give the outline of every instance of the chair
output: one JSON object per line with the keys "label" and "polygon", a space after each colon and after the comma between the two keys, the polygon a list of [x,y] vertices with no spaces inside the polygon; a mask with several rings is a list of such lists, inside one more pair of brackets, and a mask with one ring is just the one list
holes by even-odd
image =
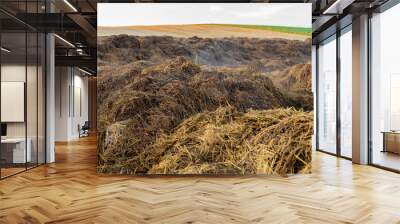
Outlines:
{"label": "chair", "polygon": [[78,125],[79,134],[79,138],[83,137],[87,137],[89,134],[90,125],[89,121],[85,121],[85,122],[80,128],[80,125]]}

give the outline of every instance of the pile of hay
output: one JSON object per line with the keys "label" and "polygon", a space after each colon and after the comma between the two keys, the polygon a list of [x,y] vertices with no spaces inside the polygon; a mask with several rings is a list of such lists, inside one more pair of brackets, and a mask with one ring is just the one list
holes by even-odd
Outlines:
{"label": "pile of hay", "polygon": [[305,62],[310,60],[311,50],[311,40],[304,41],[280,39],[268,38],[263,39],[253,38],[239,38],[235,37],[219,38],[201,38],[197,37],[187,38],[181,38],[166,36],[138,36],[117,35],[106,37],[99,37],[98,42],[98,65],[103,66],[109,64],[122,65],[141,60],[150,61],[156,63],[161,63],[165,60],[177,57],[184,57],[193,61],[200,65],[213,66],[236,66],[245,65],[255,61],[263,61],[265,71],[282,70],[289,66]]}
{"label": "pile of hay", "polygon": [[[309,43],[305,42],[276,39],[267,39],[227,38],[217,39],[157,37],[137,37],[120,35],[106,38],[100,38],[98,52],[98,171],[108,173],[133,174],[162,173],[174,174],[215,173],[240,174],[249,173],[271,173],[282,174],[299,172],[309,169],[312,116],[301,109],[312,110],[300,96],[291,94],[292,88],[281,88],[269,73],[283,71],[289,67],[309,60]],[[302,77],[308,75],[307,70],[294,66],[290,73],[295,75],[298,69]],[[289,74],[278,82],[282,83],[293,76]],[[289,82],[289,84],[297,83],[298,79]],[[292,107],[298,109],[282,109]]]}
{"label": "pile of hay", "polygon": [[293,106],[297,107],[301,107],[306,110],[313,110],[313,106],[314,102],[313,99],[312,86],[311,79],[312,81],[311,68],[311,63],[302,63],[290,67],[283,71],[278,71],[274,72],[269,76],[276,86],[288,97],[292,99],[294,103]]}
{"label": "pile of hay", "polygon": [[114,172],[130,174],[147,173],[151,168],[145,163],[141,153],[149,148],[160,134],[169,133],[185,119],[195,114],[205,111],[213,111],[222,106],[232,105],[239,111],[245,111],[249,109],[268,109],[289,106],[291,101],[284,97],[273,84],[269,78],[263,75],[231,72],[214,69],[204,71],[198,66],[183,57],[179,57],[160,64],[145,67],[133,66],[133,74],[127,71],[113,79],[101,78],[98,84],[98,89],[103,92],[99,94],[98,118],[99,124],[98,148],[99,162],[98,171],[103,172]]}
{"label": "pile of hay", "polygon": [[215,111],[200,113],[182,122],[173,133],[159,137],[144,157],[148,162],[147,166],[152,167],[148,173],[155,174],[257,174],[275,174],[284,175],[290,173],[309,172],[311,164],[311,138],[313,129],[312,112],[304,112],[290,108],[284,109],[258,110],[251,110],[246,113],[239,112],[233,107],[221,107]]}

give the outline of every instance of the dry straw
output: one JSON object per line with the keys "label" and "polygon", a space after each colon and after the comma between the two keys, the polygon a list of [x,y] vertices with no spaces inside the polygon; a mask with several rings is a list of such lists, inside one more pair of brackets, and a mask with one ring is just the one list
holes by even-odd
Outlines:
{"label": "dry straw", "polygon": [[[195,38],[179,39],[168,37],[144,37],[115,36],[100,40],[99,48],[98,105],[98,171],[126,174],[253,174],[263,173],[284,175],[288,173],[308,172],[310,168],[311,156],[312,114],[301,110],[312,110],[312,94],[306,81],[311,79],[309,65],[299,65],[287,70],[291,66],[307,61],[310,49],[307,42],[269,39],[263,40],[240,38],[208,39]],[[279,73],[274,77],[273,71]]]}
{"label": "dry straw", "polygon": [[150,169],[149,173],[156,174],[257,174],[276,174],[283,175],[288,173],[309,172],[311,157],[311,138],[313,129],[312,122],[312,113],[300,111],[291,108],[285,109],[259,110],[251,110],[246,113],[237,112],[233,107],[222,107],[213,112],[206,112],[198,114],[182,122],[172,134],[161,136],[151,148],[151,153],[147,156],[153,156],[160,161]]}

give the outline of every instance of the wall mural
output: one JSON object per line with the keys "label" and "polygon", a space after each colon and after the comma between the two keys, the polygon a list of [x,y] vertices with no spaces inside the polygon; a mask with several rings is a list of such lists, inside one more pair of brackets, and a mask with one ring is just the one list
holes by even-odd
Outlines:
{"label": "wall mural", "polygon": [[98,172],[128,174],[275,174],[310,173],[311,153],[311,140],[313,132],[313,100],[311,88],[311,4],[267,4],[261,3],[219,4],[119,4],[105,3],[98,6]]}

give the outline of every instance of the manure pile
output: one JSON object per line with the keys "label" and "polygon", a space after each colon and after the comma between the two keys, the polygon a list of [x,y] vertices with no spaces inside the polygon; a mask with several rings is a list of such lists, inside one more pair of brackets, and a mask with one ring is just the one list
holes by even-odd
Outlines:
{"label": "manure pile", "polygon": [[159,63],[167,59],[172,59],[176,57],[184,57],[191,60],[196,64],[216,67],[219,66],[238,66],[247,65],[251,63],[259,62],[263,64],[263,71],[269,71],[283,70],[288,67],[301,63],[305,63],[310,60],[311,50],[311,40],[303,41],[279,39],[239,38],[201,38],[197,37],[185,38],[179,38],[167,36],[138,36],[118,35],[107,37],[99,37],[98,42],[98,63],[100,67],[108,64],[119,65],[129,64],[133,61],[149,61],[155,63]]}
{"label": "manure pile", "polygon": [[290,173],[309,172],[311,159],[311,138],[313,130],[312,113],[300,111],[290,108],[286,109],[252,110],[246,113],[240,113],[232,107],[220,107],[216,111],[197,114],[185,120],[170,134],[159,137],[150,149],[147,157],[154,157],[153,161],[157,161],[157,164],[151,164],[150,174],[261,174],[277,174],[284,175]]}
{"label": "manure pile", "polygon": [[309,63],[302,63],[290,67],[282,71],[277,71],[269,76],[276,86],[281,89],[282,92],[286,93],[288,97],[292,99],[297,103],[292,106],[301,107],[307,110],[312,110],[314,105],[313,98],[312,89],[311,64]]}
{"label": "manure pile", "polygon": [[[304,104],[280,83],[286,83],[281,79],[277,80],[268,71],[289,71],[296,74],[294,65],[308,62],[309,42],[282,40],[263,40],[240,38],[211,39],[207,38],[135,37],[122,35],[99,39],[98,96],[98,171],[108,173],[135,174],[255,174],[259,173],[278,174],[305,172],[309,170],[311,158],[312,108]],[[304,77],[308,76],[306,68],[300,70]],[[249,58],[254,55],[256,60]]]}

